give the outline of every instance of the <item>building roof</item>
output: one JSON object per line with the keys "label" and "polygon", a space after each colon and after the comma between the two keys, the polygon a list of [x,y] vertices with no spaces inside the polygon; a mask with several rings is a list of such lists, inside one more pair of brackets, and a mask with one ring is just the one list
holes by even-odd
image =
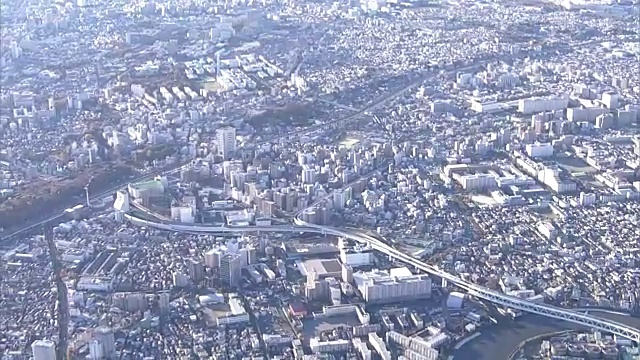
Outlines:
{"label": "building roof", "polygon": [[131,186],[138,189],[149,189],[163,187],[163,184],[158,180],[151,180],[147,181],[130,184],[130,186]]}
{"label": "building roof", "polygon": [[311,259],[299,263],[299,268],[305,276],[311,272],[315,272],[319,278],[330,276],[337,274],[341,274],[342,269],[341,265],[339,261],[335,259]]}
{"label": "building roof", "polygon": [[299,314],[306,313],[306,308],[303,303],[298,302],[294,302],[296,303],[292,303],[288,306],[290,307],[290,311],[294,314]]}
{"label": "building roof", "polygon": [[398,268],[394,268],[389,271],[390,276],[393,277],[408,277],[413,275],[413,273],[406,267],[400,267]]}

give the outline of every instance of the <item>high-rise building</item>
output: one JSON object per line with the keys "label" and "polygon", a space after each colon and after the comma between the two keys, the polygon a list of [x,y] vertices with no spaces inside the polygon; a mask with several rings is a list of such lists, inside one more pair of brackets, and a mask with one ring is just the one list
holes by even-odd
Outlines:
{"label": "high-rise building", "polygon": [[619,94],[612,92],[604,92],[602,96],[602,101],[605,106],[610,109],[616,109],[618,108],[619,100]]}
{"label": "high-rise building", "polygon": [[302,170],[301,176],[303,185],[304,184],[314,184],[316,180],[316,171],[314,168],[310,167],[307,165],[305,165]]}
{"label": "high-rise building", "polygon": [[94,330],[94,339],[99,342],[102,347],[102,353],[104,357],[108,359],[114,357],[116,352],[115,345],[115,338],[113,330],[107,327],[100,327]]}
{"label": "high-rise building", "polygon": [[238,252],[241,258],[241,267],[243,268],[249,265],[248,260],[249,260],[248,249],[246,248],[241,248]]}
{"label": "high-rise building", "polygon": [[351,283],[353,280],[353,269],[350,265],[342,263],[341,265],[342,267],[342,281],[346,283]]}
{"label": "high-rise building", "polygon": [[223,283],[227,284],[231,286],[237,286],[240,282],[242,266],[243,260],[241,254],[231,254],[227,253],[221,257],[220,262],[220,277]]}
{"label": "high-rise building", "polygon": [[251,246],[250,246],[248,247],[247,248],[247,265],[251,265],[255,263],[257,258],[257,251],[255,247]]}
{"label": "high-rise building", "polygon": [[345,191],[334,191],[333,194],[333,208],[338,209],[343,209],[345,206],[348,199],[347,197],[349,192]]}
{"label": "high-rise building", "polygon": [[223,160],[229,160],[234,154],[236,150],[236,129],[232,127],[225,127],[217,129],[216,133],[216,137],[218,149],[219,154],[225,159]]}
{"label": "high-rise building", "polygon": [[[269,240],[266,236],[262,236],[259,240],[259,252],[262,254],[264,254],[269,241]],[[640,149],[640,145],[638,145],[637,148]]]}
{"label": "high-rise building", "polygon": [[318,300],[327,300],[330,295],[330,288],[328,280],[316,280],[310,281],[308,276],[307,282],[305,285],[305,295],[307,299],[311,301]]}
{"label": "high-rise building", "polygon": [[221,251],[218,249],[212,249],[204,253],[205,265],[206,267],[211,268],[218,268],[220,264]]}
{"label": "high-rise building", "polygon": [[541,114],[534,114],[532,117],[531,126],[536,134],[542,134],[544,131],[546,120],[545,114],[543,113],[539,113]]}
{"label": "high-rise building", "polygon": [[56,346],[54,342],[50,340],[35,340],[31,346],[34,360],[56,360]]}
{"label": "high-rise building", "polygon": [[194,259],[190,259],[187,264],[188,268],[188,272],[189,276],[194,283],[197,283],[204,279],[204,268],[203,264],[199,261]]}

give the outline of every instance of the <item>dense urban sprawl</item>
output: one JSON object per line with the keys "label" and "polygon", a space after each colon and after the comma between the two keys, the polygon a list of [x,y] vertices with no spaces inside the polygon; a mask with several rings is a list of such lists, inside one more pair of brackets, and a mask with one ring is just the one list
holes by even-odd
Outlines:
{"label": "dense urban sprawl", "polygon": [[1,359],[412,359],[500,360],[512,353],[523,359],[640,359],[637,338],[563,323],[558,332],[524,348],[498,339],[481,354],[470,355],[469,344],[482,333],[532,320],[517,309],[496,304],[402,258],[397,252],[468,282],[524,302],[566,309],[605,309],[630,315],[615,320],[633,329],[640,327],[640,26],[638,0],[580,1],[350,0],[333,2],[276,0],[96,2],[92,0],[45,2],[27,0],[0,3],[0,228],[1,232],[0,347]]}

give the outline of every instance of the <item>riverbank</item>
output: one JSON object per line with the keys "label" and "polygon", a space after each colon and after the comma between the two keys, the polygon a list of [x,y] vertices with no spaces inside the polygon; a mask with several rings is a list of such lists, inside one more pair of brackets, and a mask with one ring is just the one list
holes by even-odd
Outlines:
{"label": "riverbank", "polygon": [[[498,360],[507,359],[519,345],[532,338],[545,334],[569,330],[578,330],[589,331],[589,329],[563,321],[547,318],[541,316],[527,314],[515,320],[502,322],[496,325],[480,329],[480,335],[453,351],[454,360],[472,359],[477,360]],[[640,329],[640,318],[614,313],[591,310],[590,313]]]}

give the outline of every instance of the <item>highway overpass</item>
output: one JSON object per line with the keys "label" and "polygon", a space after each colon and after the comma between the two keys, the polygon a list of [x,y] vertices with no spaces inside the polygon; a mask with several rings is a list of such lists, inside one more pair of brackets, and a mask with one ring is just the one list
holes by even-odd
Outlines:
{"label": "highway overpass", "polygon": [[205,233],[232,233],[265,232],[319,233],[347,238],[358,242],[370,244],[372,248],[388,255],[404,263],[441,278],[465,290],[472,296],[503,306],[548,317],[567,321],[633,340],[636,344],[640,344],[640,330],[626,325],[590,315],[545,304],[539,304],[504,294],[494,290],[488,289],[448,273],[400,251],[373,237],[362,231],[351,229],[343,229],[306,223],[298,218],[294,219],[294,224],[288,225],[256,226],[212,226],[178,223],[156,222],[138,218],[130,214],[126,214],[125,218],[134,224],[176,232]]}

